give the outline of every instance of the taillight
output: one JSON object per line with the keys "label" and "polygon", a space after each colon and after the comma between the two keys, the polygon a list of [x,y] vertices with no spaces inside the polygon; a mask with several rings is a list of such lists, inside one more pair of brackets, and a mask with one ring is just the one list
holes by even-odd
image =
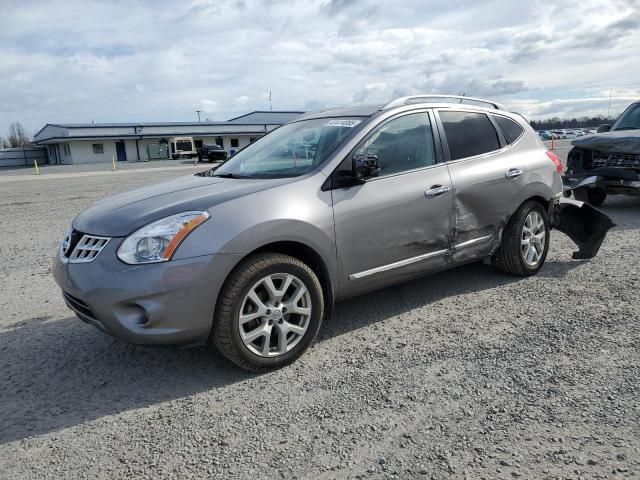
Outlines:
{"label": "taillight", "polygon": [[555,166],[557,171],[561,174],[563,171],[563,166],[561,161],[558,156],[554,153],[550,151],[547,151],[546,154],[549,158],[553,162]]}

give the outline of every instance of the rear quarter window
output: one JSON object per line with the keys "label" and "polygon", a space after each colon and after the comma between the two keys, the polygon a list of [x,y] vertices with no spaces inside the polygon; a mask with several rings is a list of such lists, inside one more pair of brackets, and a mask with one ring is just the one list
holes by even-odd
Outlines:
{"label": "rear quarter window", "polygon": [[492,152],[500,149],[500,145],[497,133],[493,125],[486,114],[480,113],[457,111],[439,111],[439,115],[443,125],[449,149],[451,160],[456,160]]}
{"label": "rear quarter window", "polygon": [[522,134],[524,130],[519,124],[512,120],[503,116],[493,115],[494,120],[495,120],[503,134],[508,144],[514,143]]}

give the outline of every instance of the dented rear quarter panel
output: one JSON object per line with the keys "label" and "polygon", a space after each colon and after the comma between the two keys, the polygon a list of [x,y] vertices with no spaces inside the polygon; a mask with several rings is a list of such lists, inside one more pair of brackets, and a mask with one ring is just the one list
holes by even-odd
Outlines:
{"label": "dented rear quarter panel", "polygon": [[[549,202],[562,191],[562,180],[553,163],[545,153],[545,148],[537,141],[536,136],[529,125],[519,122],[526,132],[514,143],[492,153],[449,162],[449,169],[454,190],[454,203],[452,215],[453,232],[452,237],[453,260],[456,262],[491,254],[499,245],[503,229],[520,206],[529,199],[536,197]],[[522,170],[523,174],[514,178],[507,178],[506,173],[513,169]]]}

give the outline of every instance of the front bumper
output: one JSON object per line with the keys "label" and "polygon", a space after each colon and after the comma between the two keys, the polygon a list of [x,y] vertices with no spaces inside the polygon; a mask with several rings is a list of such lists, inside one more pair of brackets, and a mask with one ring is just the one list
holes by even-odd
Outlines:
{"label": "front bumper", "polygon": [[204,342],[210,333],[217,296],[227,275],[242,257],[237,255],[210,255],[162,263],[132,266],[122,263],[115,255],[120,242],[112,240],[93,262],[81,264],[63,263],[57,255],[54,267],[54,278],[61,289],[66,303],[80,319],[115,337],[130,343],[141,344],[173,344],[184,345]]}
{"label": "front bumper", "polygon": [[563,175],[563,187],[565,194],[580,188],[597,188],[605,190],[609,194],[617,194],[640,195],[640,175],[633,170],[620,168],[601,168],[590,171],[568,172]]}

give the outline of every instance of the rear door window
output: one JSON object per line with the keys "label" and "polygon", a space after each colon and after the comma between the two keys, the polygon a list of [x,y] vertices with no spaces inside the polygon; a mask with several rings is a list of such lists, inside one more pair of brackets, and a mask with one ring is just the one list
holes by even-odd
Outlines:
{"label": "rear door window", "polygon": [[493,119],[497,122],[499,128],[502,132],[508,144],[514,143],[522,134],[524,130],[519,124],[512,120],[503,116],[493,115]]}
{"label": "rear door window", "polygon": [[439,115],[443,125],[449,149],[451,160],[456,160],[492,152],[500,149],[500,145],[497,133],[493,125],[487,115],[482,113],[455,111],[439,111]]}

